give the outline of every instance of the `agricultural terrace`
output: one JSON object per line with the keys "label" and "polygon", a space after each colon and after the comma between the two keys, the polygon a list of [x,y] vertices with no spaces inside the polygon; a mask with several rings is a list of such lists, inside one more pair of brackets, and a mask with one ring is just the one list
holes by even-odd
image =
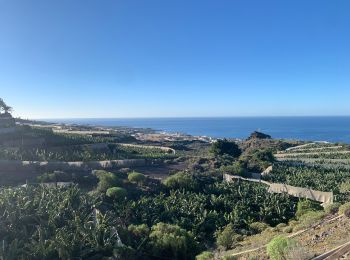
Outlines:
{"label": "agricultural terrace", "polygon": [[322,191],[333,191],[336,201],[344,201],[350,199],[350,153],[349,146],[345,144],[320,143],[311,143],[287,149],[287,150],[275,154],[276,162],[274,163],[272,172],[265,176],[264,179],[272,182],[281,183],[285,183],[290,185],[309,188]]}
{"label": "agricultural terrace", "polygon": [[116,132],[109,135],[95,136],[55,133],[50,129],[44,129],[27,127],[21,127],[14,133],[4,134],[0,136],[0,144],[2,149],[0,151],[0,160],[7,160],[44,161],[90,161],[111,160],[128,159],[151,158],[174,158],[173,152],[153,146],[142,145],[133,145],[123,144],[126,142],[136,142],[135,138],[126,134],[121,134]]}
{"label": "agricultural terrace", "polygon": [[[0,211],[5,213],[0,216],[0,234],[3,242],[0,257],[7,260],[10,255],[15,259],[22,259],[29,255],[36,259],[58,259],[73,256],[86,259],[100,259],[108,257],[119,259],[161,259],[165,255],[172,259],[194,259],[196,255],[214,245],[217,236],[227,225],[237,231],[236,235],[243,238],[256,232],[251,223],[259,221],[274,226],[281,222],[286,223],[294,216],[297,202],[286,195],[268,193],[265,186],[244,182],[230,184],[222,183],[221,175],[209,174],[188,174],[167,180],[163,183],[156,182],[149,178],[129,178],[124,174],[113,175],[107,172],[100,171],[95,174],[99,180],[94,192],[86,193],[77,186],[59,188],[31,185],[27,187],[16,187],[0,190]],[[170,239],[177,236],[178,240]]]}
{"label": "agricultural terrace", "polygon": [[[275,182],[284,182],[299,186],[306,186],[321,190],[333,189],[341,202],[346,199],[346,186],[350,181],[346,170],[340,167],[329,169],[319,165],[301,167],[294,161],[275,162],[273,152],[291,147],[296,143],[266,138],[254,137],[240,143],[225,139],[210,143],[199,140],[138,140],[129,132],[112,131],[108,133],[85,135],[53,132],[49,127],[39,128],[28,126],[17,126],[17,132],[0,135],[0,160],[64,161],[80,161],[141,158],[156,158],[161,160],[146,160],[163,163],[130,168],[114,167],[108,171],[89,168],[63,170],[48,170],[43,167],[35,168],[32,173],[29,168],[8,172],[0,168],[0,213],[0,236],[2,240],[0,259],[36,259],[166,259],[178,259],[193,260],[198,254],[222,254],[225,250],[238,249],[251,237],[266,230],[279,230],[297,219],[304,225],[299,217],[309,211],[323,210],[319,203],[303,200],[284,194],[270,193],[266,184],[238,180],[231,183],[223,182],[223,174],[246,176],[253,172],[258,172],[273,164],[273,171],[266,177]],[[163,178],[155,176],[158,170]],[[294,229],[289,225],[288,230]]]}

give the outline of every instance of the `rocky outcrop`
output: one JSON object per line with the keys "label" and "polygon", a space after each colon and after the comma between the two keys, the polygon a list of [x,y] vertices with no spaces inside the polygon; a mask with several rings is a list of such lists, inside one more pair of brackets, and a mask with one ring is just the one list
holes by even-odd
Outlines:
{"label": "rocky outcrop", "polygon": [[255,131],[249,136],[248,140],[255,139],[271,139],[271,136],[263,133],[261,132]]}

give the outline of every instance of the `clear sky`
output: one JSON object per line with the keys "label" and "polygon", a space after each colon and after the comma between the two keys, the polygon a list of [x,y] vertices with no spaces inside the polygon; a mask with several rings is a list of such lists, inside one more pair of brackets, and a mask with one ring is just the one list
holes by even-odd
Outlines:
{"label": "clear sky", "polygon": [[350,0],[226,0],[102,0],[0,0],[0,96],[15,109],[15,115],[25,118],[112,117],[253,116],[273,115],[350,115]]}

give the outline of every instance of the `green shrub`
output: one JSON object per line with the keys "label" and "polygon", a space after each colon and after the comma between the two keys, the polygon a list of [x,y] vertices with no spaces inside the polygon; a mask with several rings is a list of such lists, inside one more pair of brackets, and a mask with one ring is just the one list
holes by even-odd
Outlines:
{"label": "green shrub", "polygon": [[215,156],[220,156],[226,154],[234,157],[237,158],[241,155],[241,151],[238,146],[235,142],[228,141],[227,139],[220,139],[215,142],[212,145],[210,149],[210,152]]}
{"label": "green shrub", "polygon": [[267,246],[267,253],[271,260],[281,260],[286,259],[286,256],[289,243],[290,245],[290,240],[287,238],[283,236],[277,236],[270,241]]}
{"label": "green shrub", "polygon": [[293,240],[283,236],[278,236],[274,238],[273,238],[267,246],[267,253],[271,260],[275,260],[304,259],[311,259],[312,257],[313,256],[306,252],[304,248],[300,246],[297,242]]}
{"label": "green shrub", "polygon": [[108,188],[106,192],[106,195],[111,198],[118,200],[124,200],[127,195],[127,193],[126,189],[119,187],[111,187],[113,188]]}
{"label": "green shrub", "polygon": [[326,214],[322,211],[310,211],[300,217],[299,222],[300,220],[300,227],[305,228],[307,228],[318,222],[323,218],[324,218]]}
{"label": "green shrub", "polygon": [[305,200],[300,200],[297,205],[297,209],[296,216],[299,218],[306,213],[310,212],[311,211],[316,211],[321,210],[323,209],[318,202],[312,201],[307,199]]}
{"label": "green shrub", "polygon": [[280,223],[275,227],[280,231],[281,231],[288,225],[284,223]]}
{"label": "green shrub", "polygon": [[260,172],[264,170],[269,166],[275,161],[272,151],[268,149],[259,149],[255,150],[249,151],[249,153],[244,153],[246,154],[242,155],[240,159],[244,161],[246,165],[247,168],[251,171],[256,172]]}
{"label": "green shrub", "polygon": [[264,150],[258,149],[253,155],[253,157],[255,157],[260,160],[266,162],[273,163],[275,160],[275,158],[272,151],[269,149],[262,149]]}
{"label": "green shrub", "polygon": [[128,226],[128,231],[132,233],[133,235],[138,236],[148,236],[150,231],[149,227],[145,224],[137,225],[132,224]]}
{"label": "green shrub", "polygon": [[145,224],[137,225],[135,225],[132,224],[128,226],[129,237],[129,241],[133,247],[133,248],[137,248],[140,244],[148,238],[150,231],[149,227]]}
{"label": "green shrub", "polygon": [[131,183],[132,182],[139,184],[143,184],[145,182],[146,178],[146,176],[140,173],[136,172],[133,172],[128,174],[128,179]]}
{"label": "green shrub", "polygon": [[225,166],[223,166],[220,168],[221,172],[228,174],[241,176],[246,177],[248,177],[248,173],[243,166],[244,165],[240,162],[236,162],[231,165]]}
{"label": "green shrub", "polygon": [[96,170],[98,171],[94,171],[93,173],[99,180],[98,184],[97,189],[99,192],[106,192],[108,188],[109,188],[120,185],[122,184],[121,180],[113,173],[102,170]]}
{"label": "green shrub", "polygon": [[93,170],[92,173],[94,175],[98,178],[103,177],[105,175],[110,173],[110,172],[103,170]]}
{"label": "green shrub", "polygon": [[153,252],[153,256],[161,258],[166,256],[170,259],[193,259],[198,251],[198,246],[195,240],[191,234],[185,230],[176,225],[167,224],[163,223],[158,223],[152,227],[151,233],[149,236],[150,240],[150,244]]}
{"label": "green shrub", "polygon": [[232,224],[228,224],[223,230],[216,233],[216,238],[217,236],[216,242],[217,246],[222,247],[227,250],[227,249],[231,249],[235,247],[238,241],[241,241],[241,238],[242,236],[236,233],[234,229]]}
{"label": "green shrub", "polygon": [[344,214],[345,216],[350,217],[350,202],[348,202],[344,204],[339,207],[339,213],[340,215]]}
{"label": "green shrub", "polygon": [[184,172],[179,172],[175,174],[168,177],[163,181],[164,185],[170,189],[177,189],[196,190],[198,186],[198,184],[197,183],[191,174]]}
{"label": "green shrub", "polygon": [[341,205],[340,203],[334,203],[330,205],[329,205],[324,209],[327,214],[334,214],[338,213],[339,209]]}
{"label": "green shrub", "polygon": [[269,225],[263,222],[254,222],[250,224],[249,227],[252,231],[254,234],[258,234],[262,232],[269,227]]}
{"label": "green shrub", "polygon": [[288,226],[284,228],[283,231],[285,233],[289,233],[293,232],[293,227],[292,226]]}
{"label": "green shrub", "polygon": [[196,256],[196,260],[210,260],[214,259],[214,255],[213,253],[208,251],[205,251],[200,254]]}

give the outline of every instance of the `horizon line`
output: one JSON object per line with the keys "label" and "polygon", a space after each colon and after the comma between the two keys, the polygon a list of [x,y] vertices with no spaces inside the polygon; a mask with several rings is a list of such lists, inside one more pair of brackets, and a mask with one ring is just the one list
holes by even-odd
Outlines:
{"label": "horizon line", "polygon": [[305,117],[305,118],[310,117],[350,117],[350,115],[247,115],[241,116],[237,115],[239,116],[156,116],[134,117],[64,117],[42,118],[25,118],[17,117],[15,118],[30,120],[77,120],[75,119],[81,120],[85,120],[112,119],[184,119],[217,118],[282,118],[282,117],[286,118]]}

